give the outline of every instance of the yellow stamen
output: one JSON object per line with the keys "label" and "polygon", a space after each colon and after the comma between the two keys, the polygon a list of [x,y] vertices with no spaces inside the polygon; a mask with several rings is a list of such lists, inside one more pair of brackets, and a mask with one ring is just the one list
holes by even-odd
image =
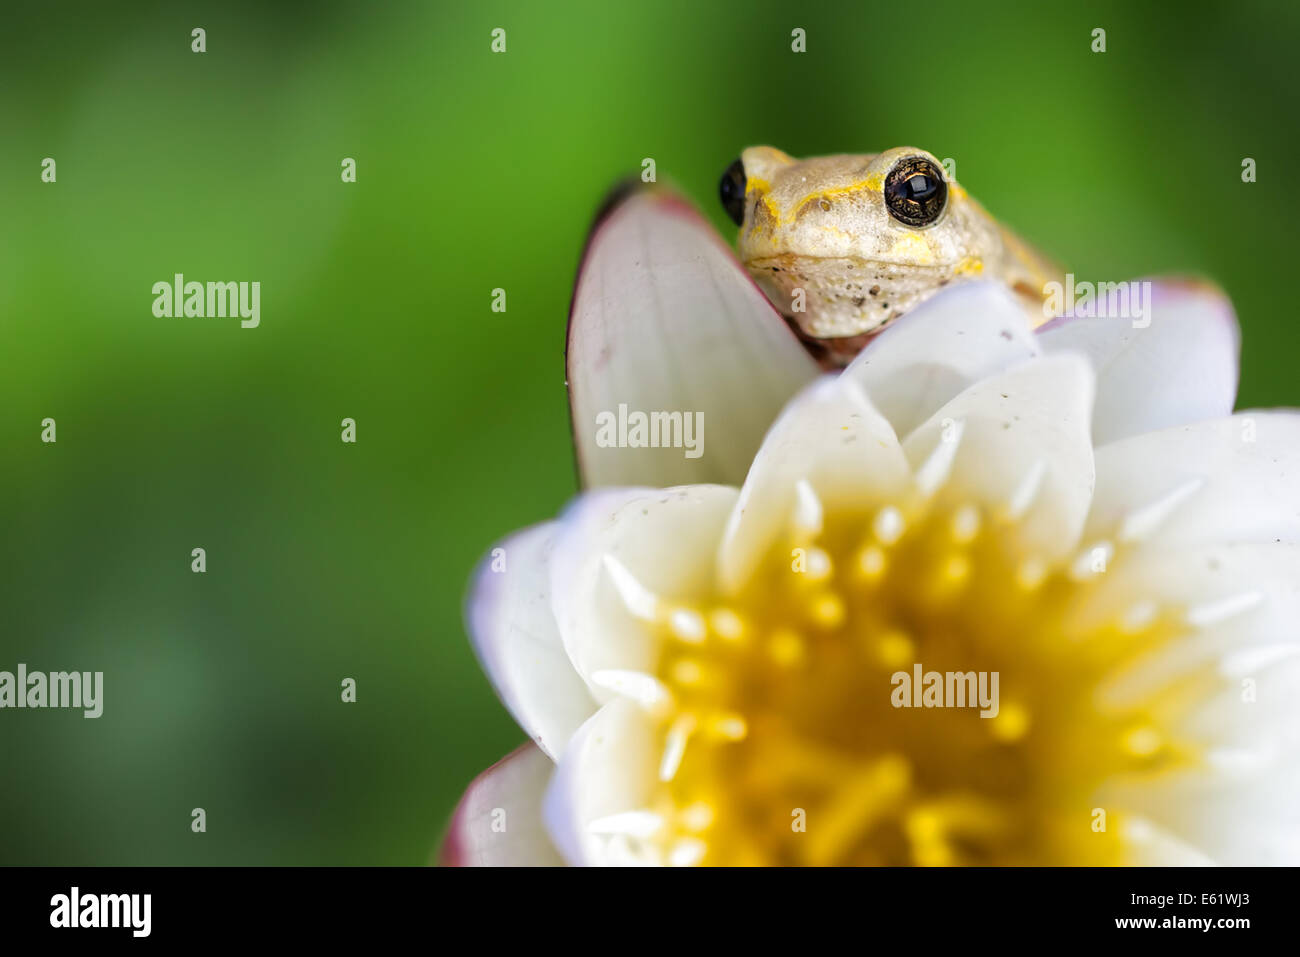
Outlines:
{"label": "yellow stamen", "polygon": [[641,703],[661,729],[657,793],[650,807],[664,823],[645,836],[658,860],[681,864],[1110,864],[1124,861],[1126,828],[1092,826],[1102,787],[1113,776],[1173,774],[1209,760],[1174,731],[1191,695],[1187,680],[1146,681],[1149,689],[1108,697],[1098,692],[1186,629],[1246,606],[1245,598],[1200,611],[1152,606],[1140,615],[1119,601],[1110,612],[1082,618],[1075,612],[1110,581],[1122,581],[1128,544],[1109,544],[1078,578],[1075,557],[1057,563],[1023,551],[1016,524],[1035,499],[1042,469],[1033,468],[1010,504],[987,514],[968,502],[947,508],[943,492],[858,511],[825,509],[819,530],[795,541],[809,560],[804,574],[791,574],[790,538],[775,543],[741,591],[694,606],[678,603],[656,620],[663,637],[652,681],[634,674],[600,674],[610,688]]}

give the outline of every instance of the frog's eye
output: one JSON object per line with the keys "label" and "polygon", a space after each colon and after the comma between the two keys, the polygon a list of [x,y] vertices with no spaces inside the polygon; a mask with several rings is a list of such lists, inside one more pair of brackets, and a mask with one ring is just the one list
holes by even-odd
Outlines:
{"label": "frog's eye", "polygon": [[719,185],[719,192],[722,204],[728,214],[738,226],[743,225],[744,218],[745,196],[747,179],[742,161],[737,158],[724,172]]}
{"label": "frog's eye", "polygon": [[940,218],[946,206],[947,187],[942,170],[931,160],[922,156],[911,156],[899,160],[888,173],[884,186],[885,203],[891,216],[905,225],[916,227],[930,226]]}

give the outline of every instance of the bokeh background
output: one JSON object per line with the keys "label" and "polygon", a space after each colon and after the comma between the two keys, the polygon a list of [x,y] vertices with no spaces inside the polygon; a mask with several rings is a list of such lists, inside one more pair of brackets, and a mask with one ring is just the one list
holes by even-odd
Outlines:
{"label": "bokeh background", "polygon": [[[469,569],[500,535],[553,515],[576,490],[561,360],[572,278],[590,215],[608,185],[649,158],[731,235],[714,193],[718,174],[745,144],[772,143],[798,155],[916,145],[957,161],[957,177],[987,208],[1088,280],[1184,271],[1214,277],[1234,298],[1244,330],[1242,407],[1298,404],[1294,291],[1298,193],[1288,186],[1298,154],[1295,3],[1035,4],[848,2],[448,3],[6,3],[0,46],[0,670],[103,670],[106,710],[95,722],[69,711],[0,711],[0,862],[58,864],[425,863],[460,792],[475,773],[524,740],[483,679],[465,638],[460,611]],[[193,279],[261,281],[262,327],[243,331],[234,320],[155,319],[150,286],[178,271]],[[357,419],[358,444],[340,443],[341,418]],[[358,183],[340,183],[341,158],[357,159]],[[190,550],[207,549],[208,573],[190,573]],[[39,442],[44,417],[58,420],[57,445]],[[507,54],[489,52],[492,28],[507,29]],[[1242,157],[1258,160],[1258,183],[1241,183]],[[208,833],[190,832],[191,808],[206,808]],[[40,161],[56,158],[58,183],[40,183]],[[340,702],[342,678],[357,679],[357,703]],[[207,29],[207,53],[190,52],[193,27]],[[1108,52],[1092,54],[1090,31],[1106,28]],[[490,311],[492,288],[507,289],[508,312]],[[792,28],[807,30],[807,53],[790,52]]]}

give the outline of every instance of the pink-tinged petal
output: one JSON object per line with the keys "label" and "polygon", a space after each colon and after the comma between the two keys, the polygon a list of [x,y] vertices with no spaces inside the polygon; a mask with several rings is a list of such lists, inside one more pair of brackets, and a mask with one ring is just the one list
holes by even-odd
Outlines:
{"label": "pink-tinged petal", "polygon": [[[766,429],[787,400],[818,373],[816,365],[721,240],[688,204],[668,191],[658,189],[632,192],[595,225],[579,274],[570,317],[567,366],[574,438],[583,486],[664,486],[699,483],[740,484]],[[680,432],[665,439],[671,447],[628,447],[636,435],[619,422],[621,407],[626,415],[662,412],[681,416]],[[612,417],[614,432],[597,436],[607,417]],[[688,413],[693,432],[686,430]]]}
{"label": "pink-tinged petal", "polygon": [[543,816],[550,837],[567,863],[576,866],[594,866],[659,863],[653,839],[658,832],[649,802],[657,787],[656,726],[641,709],[627,700],[617,699],[604,706],[579,731],[558,766],[544,797]]}
{"label": "pink-tinged petal", "polygon": [[[779,535],[796,525],[812,521],[818,511],[856,505],[876,497],[890,502],[910,481],[909,466],[891,426],[873,406],[852,377],[828,376],[805,389],[778,419],[767,436],[730,515],[719,555],[719,578],[725,590],[739,589]],[[813,514],[801,520],[800,512]]]}
{"label": "pink-tinged petal", "polygon": [[974,384],[937,411],[903,443],[904,451],[919,475],[928,462],[951,456],[950,478],[939,493],[950,507],[973,502],[988,507],[996,516],[1013,520],[1022,545],[1037,559],[1059,559],[1075,548],[1087,514],[1095,479],[1092,444],[1089,437],[1090,413],[1093,401],[1093,376],[1085,358],[1071,354],[1039,357]]}
{"label": "pink-tinged petal", "polygon": [[1037,332],[1044,352],[1080,351],[1090,359],[1097,374],[1097,398],[1093,418],[1093,435],[1096,446],[1134,435],[1230,414],[1237,390],[1240,337],[1233,308],[1222,292],[1214,287],[1190,281],[1162,280],[1150,281],[1147,317],[1117,318],[1062,317],[1042,326]]}
{"label": "pink-tinged petal", "polygon": [[974,382],[1012,367],[1039,353],[1038,341],[1029,328],[1023,308],[1000,283],[970,281],[947,288],[908,313],[873,339],[844,372],[863,387],[871,401],[890,423],[902,439],[945,403]]}
{"label": "pink-tinged petal", "polygon": [[550,757],[557,757],[573,733],[595,710],[595,704],[564,650],[552,609],[550,582],[550,557],[557,524],[547,523],[519,532],[492,550],[476,571],[466,609],[467,625],[475,651],[504,704],[523,728]]}
{"label": "pink-tinged petal", "polygon": [[554,764],[540,749],[530,744],[518,749],[480,775],[470,784],[453,815],[438,858],[443,866],[558,866],[564,863],[548,836],[542,818],[542,797],[554,770]]}
{"label": "pink-tinged petal", "polygon": [[1300,413],[1277,411],[1252,411],[1135,436],[1099,448],[1096,452],[1097,486],[1085,533],[1087,539],[1113,538],[1164,548],[1181,548],[1201,545],[1281,542],[1300,543]]}
{"label": "pink-tinged petal", "polygon": [[656,629],[673,612],[673,603],[703,600],[711,594],[717,545],[725,522],[739,492],[732,487],[703,485],[664,489],[605,489],[582,496],[563,516],[552,559],[551,593],[558,627],[570,660],[588,682],[597,701],[605,702],[615,695],[608,683],[592,678],[600,672],[646,671],[653,667],[656,653]]}

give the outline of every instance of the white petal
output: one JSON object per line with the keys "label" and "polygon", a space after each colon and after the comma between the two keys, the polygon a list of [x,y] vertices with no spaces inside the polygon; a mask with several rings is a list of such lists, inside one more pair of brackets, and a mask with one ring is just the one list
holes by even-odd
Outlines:
{"label": "white petal", "polygon": [[1218,864],[1237,866],[1294,866],[1300,863],[1300,805],[1294,797],[1300,792],[1300,724],[1295,721],[1295,702],[1300,694],[1300,661],[1293,660],[1287,669],[1276,669],[1255,676],[1255,695],[1246,701],[1237,682],[1230,682],[1213,699],[1190,709],[1187,722],[1170,730],[1179,744],[1203,755],[1204,760],[1178,772],[1147,776],[1138,774],[1111,783],[1107,788],[1109,801],[1148,820]]}
{"label": "white petal", "polygon": [[753,465],[729,521],[719,558],[720,579],[725,590],[739,587],[776,537],[791,525],[807,519],[807,487],[826,511],[847,505],[869,506],[875,497],[887,501],[906,487],[910,471],[891,426],[868,400],[853,378],[831,375],[809,386],[787,409],[771,429]]}
{"label": "white petal", "polygon": [[1134,539],[1169,548],[1250,542],[1300,542],[1300,414],[1260,411],[1180,426],[1115,442],[1096,450],[1097,487],[1085,534],[1087,540],[1109,537],[1126,527]]}
{"label": "white petal", "polygon": [[440,853],[440,863],[452,866],[556,866],[564,863],[548,836],[542,819],[542,801],[546,786],[554,770],[551,760],[535,746],[526,744],[483,773],[470,784],[455,811]]}
{"label": "white petal", "polygon": [[655,831],[653,812],[648,806],[658,782],[655,757],[656,727],[637,706],[618,698],[603,707],[580,729],[559,765],[544,800],[544,818],[551,837],[566,861],[575,866],[595,866],[625,863],[657,863],[652,841]]}
{"label": "white petal", "polygon": [[656,622],[661,614],[670,620],[675,602],[687,603],[708,597],[713,588],[717,546],[728,514],[738,494],[734,488],[704,485],[673,489],[611,489],[586,494],[563,516],[552,559],[551,595],[559,630],[570,660],[585,679],[597,701],[604,702],[616,696],[607,683],[591,680],[599,672],[649,672],[655,662],[654,632],[646,617]]}
{"label": "white petal", "polygon": [[1202,867],[1213,866],[1216,862],[1187,841],[1165,829],[1146,817],[1129,813],[1118,822],[1125,847],[1124,865],[1139,867]]}
{"label": "white petal", "polygon": [[1022,307],[1000,283],[970,281],[943,290],[875,337],[844,372],[861,384],[872,402],[903,439],[942,405],[973,383],[1039,354],[1038,340],[1030,332]]}
{"label": "white petal", "polygon": [[1176,615],[1185,623],[1183,636],[1130,662],[1102,683],[1097,698],[1105,706],[1122,706],[1140,700],[1190,674],[1210,668],[1226,678],[1256,677],[1293,664],[1300,641],[1294,622],[1300,619],[1300,546],[1277,544],[1245,544],[1225,546],[1190,547],[1167,551],[1145,550],[1111,565],[1077,601],[1069,615],[1070,625],[1081,635],[1109,623],[1122,623],[1132,610],[1143,605],[1167,616]]}
{"label": "white petal", "polygon": [[[1274,543],[1186,547],[1167,550],[1143,550],[1115,562],[1097,580],[1093,588],[1081,594],[1071,622],[1083,632],[1096,627],[1106,619],[1115,619],[1139,602],[1154,601],[1160,605],[1187,609],[1192,627],[1237,630],[1243,628],[1256,635],[1274,637],[1294,632],[1293,622],[1300,619],[1300,546]],[[1259,597],[1246,601],[1241,597],[1257,593]]]}
{"label": "white petal", "polygon": [[1034,358],[1012,369],[974,384],[939,410],[907,439],[903,447],[914,468],[920,469],[944,441],[952,441],[960,424],[960,439],[945,495],[958,505],[973,500],[1017,521],[1024,545],[1043,558],[1058,558],[1072,551],[1078,541],[1092,494],[1094,470],[1088,417],[1093,398],[1093,378],[1085,360],[1075,355]]}
{"label": "white petal", "polygon": [[1300,785],[1300,776],[1292,775],[1287,779],[1256,781],[1250,783],[1216,780],[1208,776],[1192,779],[1179,778],[1170,782],[1142,782],[1117,800],[1148,813],[1160,839],[1148,838],[1153,843],[1130,841],[1132,857],[1129,863],[1139,866],[1295,866],[1300,863],[1300,812],[1294,798]]}
{"label": "white petal", "polygon": [[[577,282],[569,329],[567,363],[575,444],[584,486],[626,485],[657,486],[714,482],[740,484],[767,428],[785,402],[818,372],[816,365],[720,239],[687,203],[663,190],[637,192],[602,219],[593,232]],[[597,416],[607,412],[617,417],[621,405],[631,412],[691,413],[696,430],[702,430],[701,456],[687,458],[684,447],[656,448],[601,447],[597,442]]]}
{"label": "white petal", "polygon": [[[1106,803],[1150,821],[1158,833],[1216,863],[1230,865],[1296,865],[1300,857],[1300,728],[1294,705],[1300,698],[1300,636],[1294,626],[1300,615],[1300,546],[1250,544],[1141,552],[1130,561],[1118,563],[1099,580],[1097,591],[1082,603],[1075,618],[1082,626],[1137,600],[1154,601],[1166,611],[1183,610],[1188,633],[1136,661],[1101,686],[1097,703],[1103,708],[1151,701],[1163,689],[1165,705],[1157,711],[1162,732],[1179,747],[1203,758],[1183,770],[1146,775],[1135,773],[1108,784]],[[1149,847],[1138,846],[1137,864],[1154,862],[1151,852],[1167,845],[1159,842]]]}
{"label": "white petal", "polygon": [[549,559],[557,525],[549,522],[515,534],[493,550],[476,571],[466,610],[467,624],[475,651],[504,704],[523,728],[551,758],[557,757],[573,733],[595,711],[596,705],[567,656],[552,612]]}
{"label": "white petal", "polygon": [[1235,400],[1238,376],[1239,332],[1231,305],[1218,289],[1190,282],[1154,281],[1151,285],[1149,325],[1134,327],[1145,320],[1122,318],[1060,318],[1040,327],[1037,333],[1044,352],[1079,351],[1088,356],[1097,374],[1097,400],[1093,418],[1093,434],[1096,446],[1137,434],[1229,414]]}

